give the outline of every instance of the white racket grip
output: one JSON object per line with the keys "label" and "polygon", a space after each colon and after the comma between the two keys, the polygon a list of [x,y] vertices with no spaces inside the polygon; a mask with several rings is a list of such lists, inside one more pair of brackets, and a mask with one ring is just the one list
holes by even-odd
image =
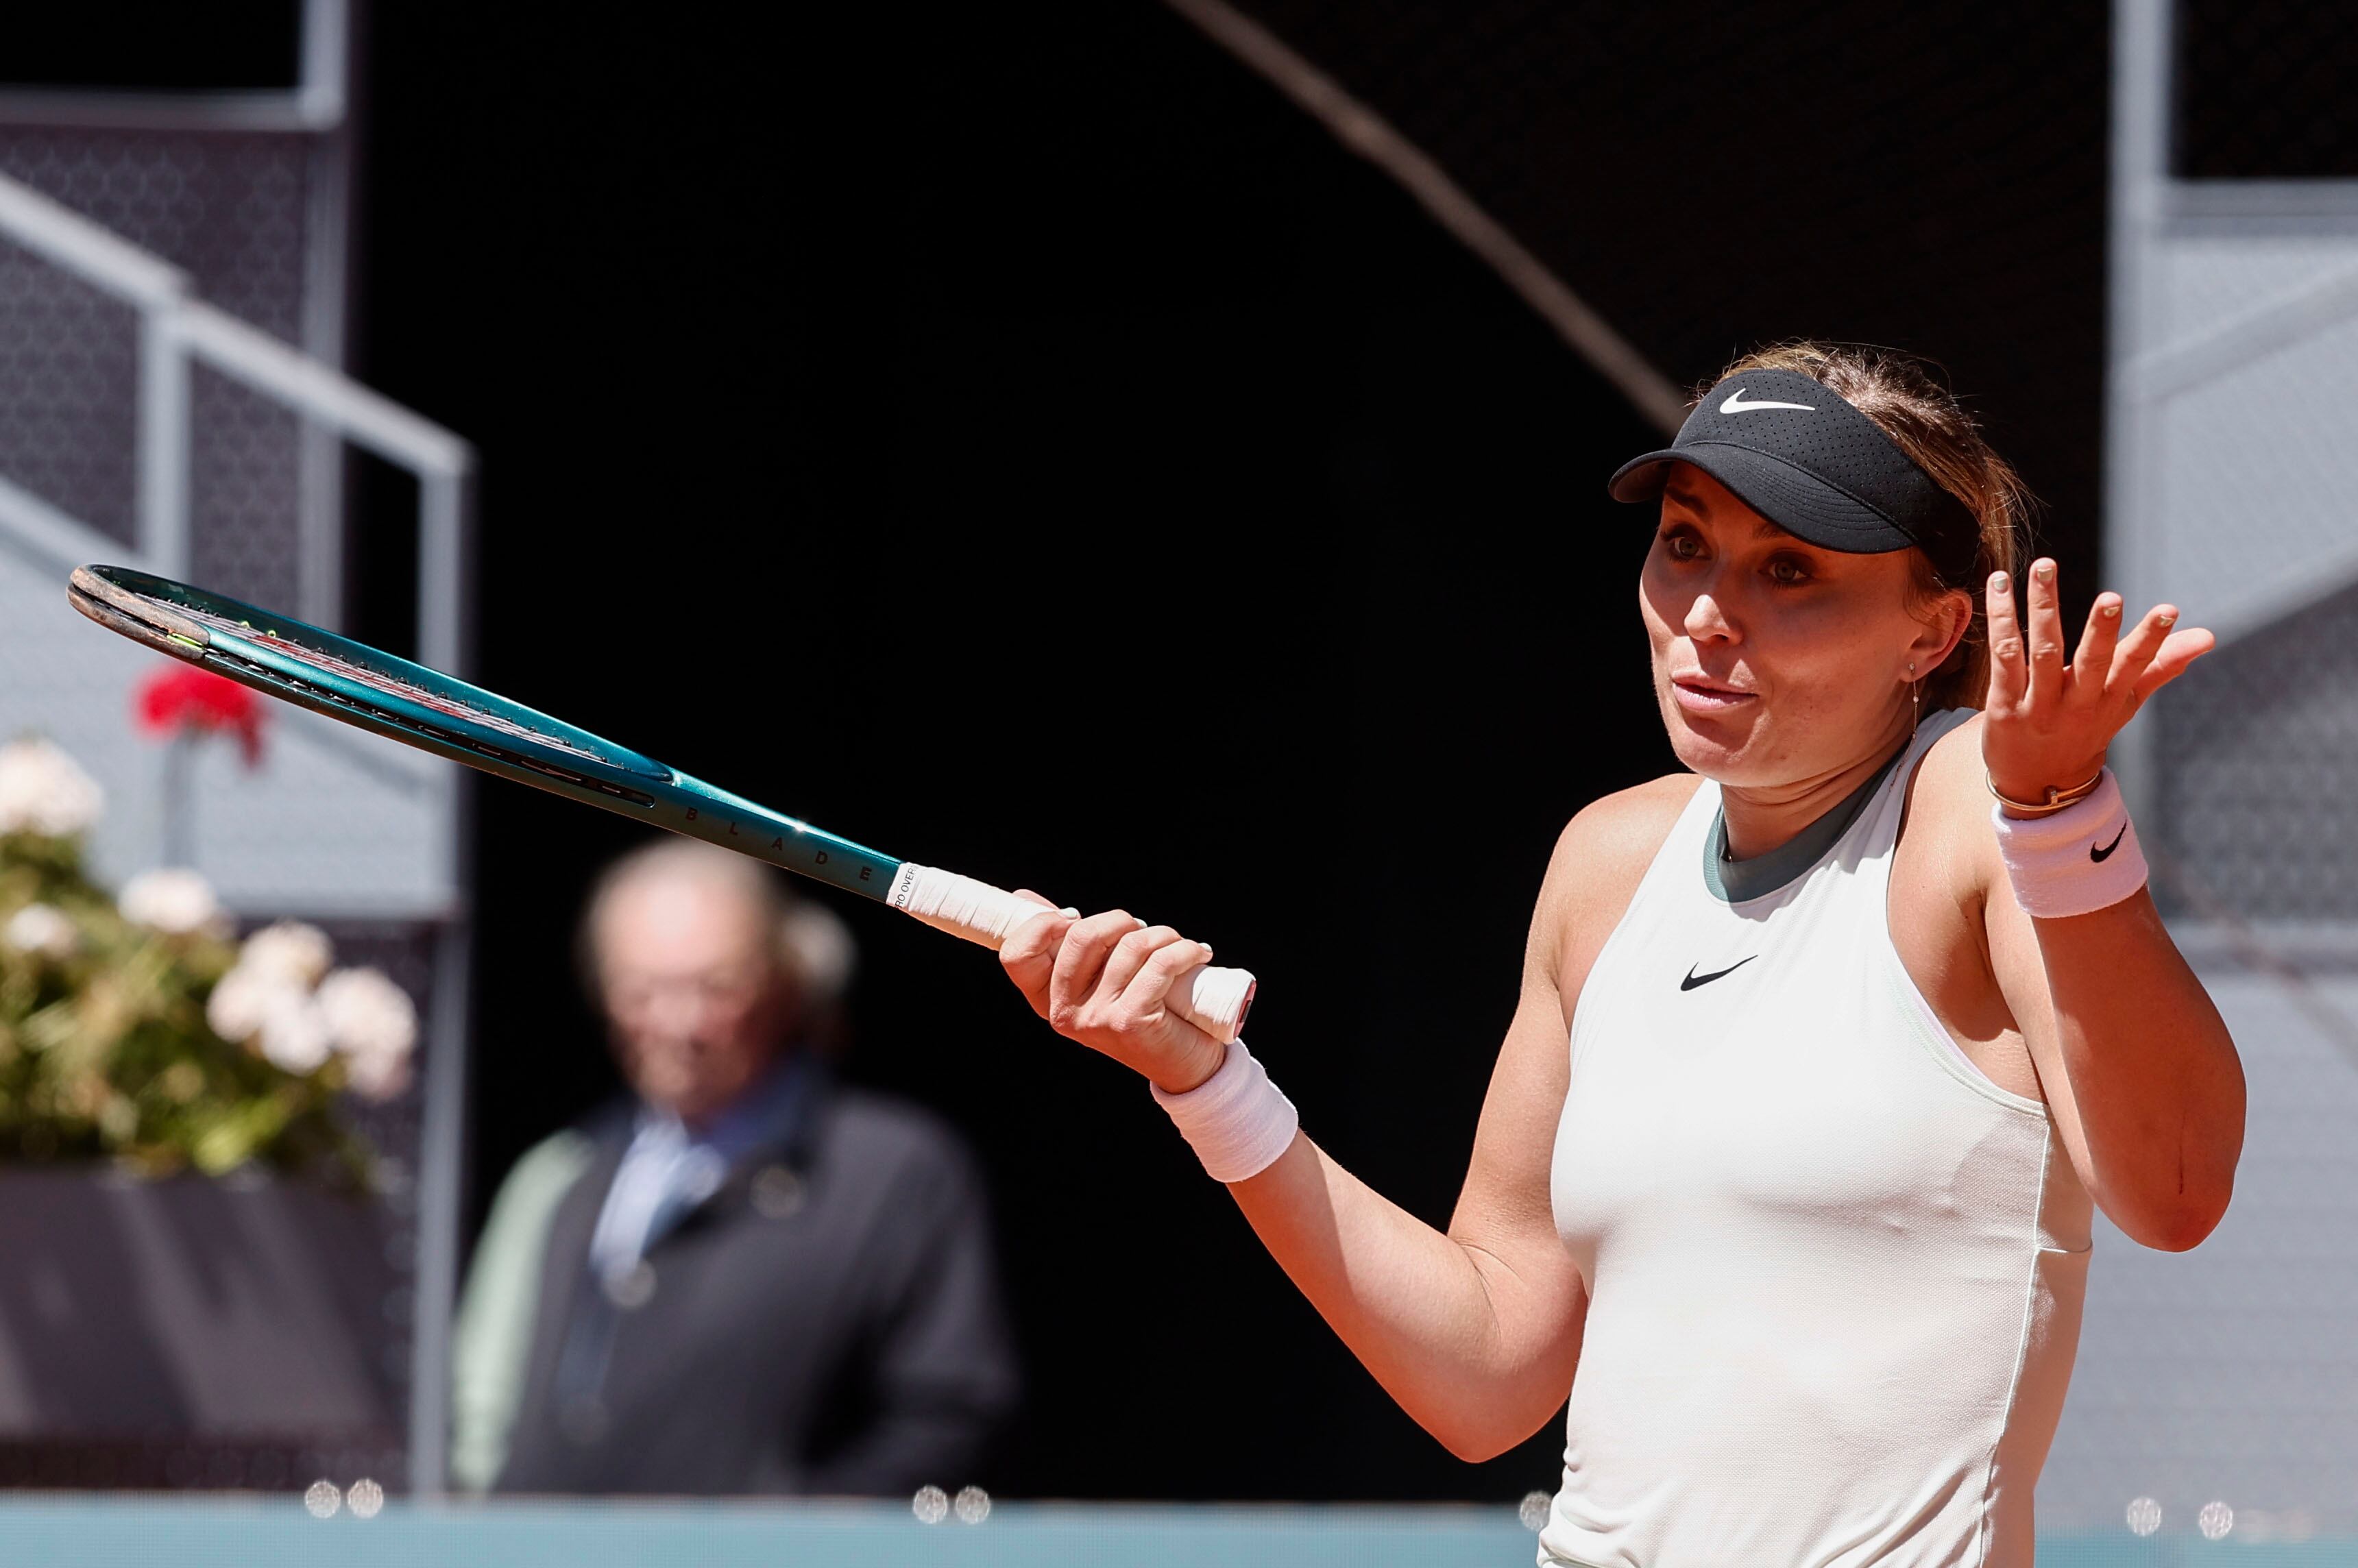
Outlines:
{"label": "white racket grip", "polygon": [[[929,925],[996,950],[1020,925],[1044,911],[1041,906],[992,885],[946,871],[903,861],[890,886],[885,902]],[[1177,1013],[1223,1044],[1237,1040],[1258,984],[1249,970],[1204,965],[1180,977],[1174,986],[1171,1005]]]}

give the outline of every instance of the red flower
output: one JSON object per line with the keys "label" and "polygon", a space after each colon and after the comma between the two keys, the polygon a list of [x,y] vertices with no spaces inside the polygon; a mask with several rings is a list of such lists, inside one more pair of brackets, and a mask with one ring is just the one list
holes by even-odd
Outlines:
{"label": "red flower", "polygon": [[157,668],[140,683],[135,694],[135,717],[141,730],[164,738],[226,731],[235,735],[247,767],[258,766],[263,755],[263,716],[260,703],[249,689],[222,676],[177,662]]}

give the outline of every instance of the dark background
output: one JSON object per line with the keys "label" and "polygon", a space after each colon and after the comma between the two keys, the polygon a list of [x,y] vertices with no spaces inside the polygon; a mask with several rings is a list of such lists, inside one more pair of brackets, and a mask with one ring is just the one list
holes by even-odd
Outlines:
{"label": "dark background", "polygon": [[[409,2],[375,7],[366,49],[359,372],[481,446],[481,676],[489,685],[888,851],[1175,922],[1265,977],[1253,1041],[1328,1150],[1414,1213],[1445,1219],[1516,980],[1522,925],[1556,829],[1588,799],[1667,769],[1630,598],[1645,520],[1602,499],[1603,476],[1655,437],[1549,330],[1383,177],[1152,0],[822,15],[752,37],[688,12]],[[2102,9],[1999,5],[1944,17],[1867,4],[1783,8],[1777,31],[1585,5],[1268,6],[1262,16],[1431,149],[1674,378],[1693,383],[1751,342],[1801,333],[1900,344],[1942,359],[2052,505],[2048,531],[2082,597],[2092,564],[2100,408],[2105,36]],[[1554,1484],[1553,1429],[1486,1467],[1461,1465],[1399,1414],[1284,1281],[1132,1079],[1046,1033],[977,951],[847,900],[864,949],[850,1074],[939,1108],[975,1142],[990,1173],[1032,1381],[1028,1426],[990,1482],[1015,1495],[1502,1498]],[[614,1087],[567,965],[568,925],[588,877],[629,841],[621,823],[521,790],[481,793],[474,1217],[514,1154]],[[394,596],[362,583],[364,629],[398,638]]]}
{"label": "dark background", "polygon": [[2349,5],[2296,0],[2180,0],[2176,7],[2175,107],[2172,160],[2176,173],[2188,178],[2347,178],[2358,176],[2358,95],[2350,91],[2358,75],[2358,27]]}
{"label": "dark background", "polygon": [[[883,849],[1181,923],[1269,978],[1254,1038],[1335,1153],[1425,1217],[1444,1218],[1518,974],[1521,924],[1560,821],[1589,795],[1664,768],[1628,588],[1644,523],[1596,499],[1603,474],[1650,433],[1509,296],[1371,170],[1156,7],[838,36],[799,32],[753,54],[617,20],[491,38],[411,7],[381,8],[373,49],[365,375],[482,443],[482,674],[494,686]],[[1049,1035],[978,951],[845,900],[865,949],[850,1073],[940,1108],[976,1142],[990,1174],[1031,1382],[1031,1421],[991,1484],[1019,1496],[1519,1496],[1552,1474],[1549,1440],[1480,1476],[1414,1430],[1314,1321],[1130,1076]],[[478,1206],[513,1154],[611,1087],[594,1028],[567,980],[568,921],[592,869],[628,841],[618,823],[517,790],[481,795]]]}

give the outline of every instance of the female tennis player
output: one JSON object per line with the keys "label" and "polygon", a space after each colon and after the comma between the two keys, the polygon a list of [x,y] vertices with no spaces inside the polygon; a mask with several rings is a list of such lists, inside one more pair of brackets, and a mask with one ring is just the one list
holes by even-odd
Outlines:
{"label": "female tennis player", "polygon": [[1612,494],[1660,505],[1638,592],[1661,714],[1684,772],[1591,804],[1561,834],[1530,929],[1520,1002],[1494,1071],[1460,1202],[1445,1234],[1386,1202],[1298,1132],[1293,1108],[1239,1044],[1223,1047],[1163,1010],[1164,989],[1210,950],[1125,914],[1034,916],[1002,950],[1010,976],[1055,1029],[1141,1072],[1288,1274],[1401,1406],[1456,1454],[1480,1460],[1530,1436],[1569,1395],[1563,1480],[1541,1538],[1540,1563],[1604,1568],[2029,1563],[2033,1487],[2061,1408],[2076,1341],[2094,1206],[2146,1246],[2190,1249],[2221,1219],[2241,1145],[2244,1088],[2230,1034],[2157,916],[2106,747],[2143,702],[2212,644],[2163,605],[2125,627],[2122,598],[2105,592],[2069,651],[2051,559],[2016,569],[2025,492],[1951,395],[1902,356],[1799,343],[1743,358],[1701,399],[1674,441],[1616,473]]}

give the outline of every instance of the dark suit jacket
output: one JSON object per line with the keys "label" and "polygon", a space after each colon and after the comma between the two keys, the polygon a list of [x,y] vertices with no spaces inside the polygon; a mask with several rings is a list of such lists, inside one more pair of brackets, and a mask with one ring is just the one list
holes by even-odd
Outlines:
{"label": "dark suit jacket", "polygon": [[587,1254],[598,1215],[633,1134],[632,1107],[617,1107],[588,1124],[595,1153],[550,1222],[524,1394],[495,1490],[510,1493],[908,1495],[925,1483],[954,1489],[977,1478],[990,1435],[1013,1405],[1017,1373],[1000,1302],[983,1192],[971,1162],[948,1128],[916,1108],[827,1082],[822,1075],[793,1131],[738,1161],[719,1192],[652,1244],[636,1273],[615,1285],[593,1279]]}

